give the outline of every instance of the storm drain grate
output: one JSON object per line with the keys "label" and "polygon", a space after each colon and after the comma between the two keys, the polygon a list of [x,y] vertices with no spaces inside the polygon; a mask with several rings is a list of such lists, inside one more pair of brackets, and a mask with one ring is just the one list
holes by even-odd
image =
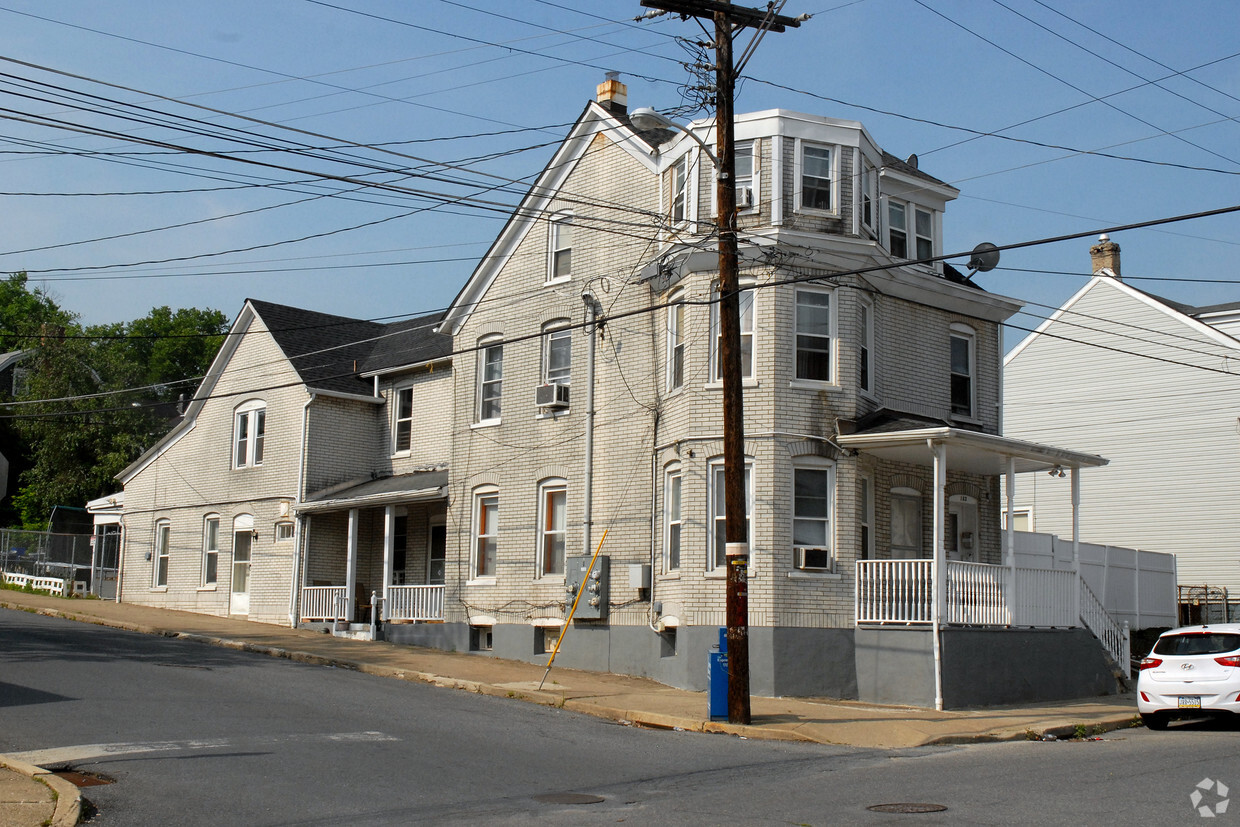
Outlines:
{"label": "storm drain grate", "polygon": [[604,802],[604,798],[596,795],[573,793],[549,793],[532,796],[534,800],[542,803],[568,805],[575,805],[594,804]]}
{"label": "storm drain grate", "polygon": [[80,788],[86,787],[99,786],[115,783],[115,779],[96,773],[83,772],[66,769],[54,772],[53,774],[71,783]]}
{"label": "storm drain grate", "polygon": [[930,803],[889,803],[869,806],[867,810],[886,813],[909,814],[930,813],[946,811],[947,807],[943,805]]}

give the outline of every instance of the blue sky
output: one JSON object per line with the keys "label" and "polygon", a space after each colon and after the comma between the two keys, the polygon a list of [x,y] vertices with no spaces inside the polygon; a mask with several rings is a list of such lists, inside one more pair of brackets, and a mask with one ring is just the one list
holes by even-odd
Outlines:
{"label": "blue sky", "polygon": [[[24,270],[87,323],[131,320],[157,305],[215,307],[232,317],[248,296],[367,319],[430,311],[448,304],[501,226],[505,212],[548,157],[609,69],[628,84],[630,107],[682,108],[686,53],[674,38],[699,34],[695,24],[670,17],[638,23],[639,1],[574,2],[290,0],[183,2],[0,0],[0,170],[0,273]],[[1177,4],[1051,0],[789,0],[783,13],[814,15],[800,29],[766,36],[747,67],[736,110],[780,108],[861,121],[881,146],[901,158],[916,153],[923,170],[963,190],[945,214],[945,249],[965,252],[981,241],[1007,244],[1240,204],[1240,5],[1232,1]],[[1231,215],[1115,234],[1130,284],[1187,304],[1240,301],[1240,215]],[[1031,316],[1044,316],[1085,282],[1090,239],[1008,251],[995,271],[976,277],[985,289],[1026,300]],[[121,121],[100,112],[116,101],[147,107]],[[385,182],[391,190],[366,192],[326,175]],[[1007,334],[1011,347],[1037,320],[1021,315]],[[176,127],[149,121],[177,115]],[[185,154],[181,146],[225,157]]]}

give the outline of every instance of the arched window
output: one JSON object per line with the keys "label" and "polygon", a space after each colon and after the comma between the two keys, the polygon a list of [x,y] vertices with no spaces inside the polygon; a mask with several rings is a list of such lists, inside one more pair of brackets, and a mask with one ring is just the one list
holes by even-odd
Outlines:
{"label": "arched window", "polygon": [[471,579],[493,579],[496,575],[498,544],[498,517],[499,499],[498,486],[482,486],[473,491],[471,561]]}
{"label": "arched window", "polygon": [[207,514],[204,519],[202,562],[200,586],[205,587],[212,587],[216,585],[218,578],[218,562],[220,545],[219,540],[220,514]]}
{"label": "arched window", "polygon": [[233,458],[235,468],[255,467],[263,465],[265,443],[266,417],[266,403],[262,400],[249,400],[238,406],[235,411]]}
{"label": "arched window", "polygon": [[152,583],[154,588],[164,588],[168,586],[170,559],[170,535],[171,529],[169,520],[160,520],[155,524],[153,559],[153,578]]}
{"label": "arched window", "polygon": [[561,213],[551,217],[549,229],[549,248],[547,282],[563,281],[571,278],[572,272],[573,217],[571,213]]}
{"label": "arched window", "polygon": [[675,571],[680,569],[683,520],[681,510],[683,474],[680,462],[670,464],[665,468],[664,479],[664,571]]}
{"label": "arched window", "polygon": [[918,559],[923,558],[922,543],[922,498],[920,492],[910,488],[899,487],[891,489],[890,496],[891,531],[891,558]]}
{"label": "arched window", "polygon": [[503,345],[498,336],[484,338],[480,341],[478,350],[477,419],[479,423],[500,421],[503,371]]}
{"label": "arched window", "polygon": [[541,482],[538,489],[537,571],[539,577],[563,575],[565,570],[565,562],[567,531],[567,481],[561,478],[550,478]]}

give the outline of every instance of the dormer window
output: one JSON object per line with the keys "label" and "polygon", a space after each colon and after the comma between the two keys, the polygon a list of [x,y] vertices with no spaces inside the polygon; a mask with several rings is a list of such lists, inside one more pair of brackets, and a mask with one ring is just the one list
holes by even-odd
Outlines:
{"label": "dormer window", "polygon": [[895,201],[888,201],[888,247],[892,256],[899,259],[908,259],[907,228],[906,208],[904,203]]}
{"label": "dormer window", "polygon": [[679,225],[687,220],[688,180],[688,155],[681,157],[674,165],[672,169],[670,218],[673,225]]}
{"label": "dormer window", "polygon": [[[913,204],[891,199],[888,203],[888,248],[894,258],[903,259],[914,258],[918,260],[928,259],[934,257],[934,219],[933,212]],[[910,235],[913,243],[910,247]]]}
{"label": "dormer window", "polygon": [[861,188],[861,221],[864,226],[872,230],[875,228],[877,196],[878,174],[875,165],[867,159],[862,159]]}

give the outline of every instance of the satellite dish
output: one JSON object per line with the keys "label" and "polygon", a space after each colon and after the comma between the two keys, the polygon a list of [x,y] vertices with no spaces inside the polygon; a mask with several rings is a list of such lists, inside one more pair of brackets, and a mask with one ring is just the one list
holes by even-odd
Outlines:
{"label": "satellite dish", "polygon": [[967,266],[973,272],[988,272],[996,267],[1000,258],[1000,249],[995,245],[988,242],[982,242],[973,249],[972,254]]}

